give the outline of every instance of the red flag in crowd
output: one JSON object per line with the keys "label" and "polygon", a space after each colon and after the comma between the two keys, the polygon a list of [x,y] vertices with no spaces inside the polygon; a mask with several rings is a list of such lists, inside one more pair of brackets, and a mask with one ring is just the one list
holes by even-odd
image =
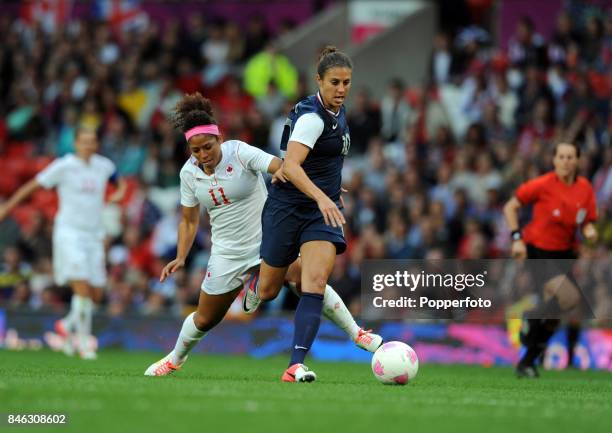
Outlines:
{"label": "red flag in crowd", "polygon": [[26,24],[31,26],[35,24],[40,24],[45,32],[51,33],[69,20],[73,4],[73,0],[22,0],[21,7],[21,17]]}
{"label": "red flag in crowd", "polygon": [[94,5],[94,16],[105,21],[109,22],[114,31],[118,32],[141,28],[146,26],[148,22],[148,17],[142,8],[139,1],[135,0],[98,0]]}

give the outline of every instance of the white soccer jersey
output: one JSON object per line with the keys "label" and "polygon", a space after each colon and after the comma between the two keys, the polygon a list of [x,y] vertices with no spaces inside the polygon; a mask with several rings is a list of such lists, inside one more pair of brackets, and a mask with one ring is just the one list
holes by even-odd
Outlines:
{"label": "white soccer jersey", "polygon": [[198,167],[196,159],[191,157],[182,168],[180,174],[181,205],[188,207],[203,205],[210,215],[212,230],[212,254],[228,258],[247,258],[258,254],[262,235],[261,224],[261,213],[267,197],[267,190],[261,173],[267,171],[273,156],[238,140],[230,140],[221,144],[222,158],[213,175],[208,175]]}
{"label": "white soccer jersey", "polygon": [[101,232],[103,229],[101,216],[104,204],[104,197],[108,180],[115,171],[115,164],[104,156],[93,154],[88,163],[74,154],[70,154],[57,159],[36,176],[38,183],[45,188],[57,188],[59,199],[59,210],[55,219],[56,227],[84,230],[92,232]]}

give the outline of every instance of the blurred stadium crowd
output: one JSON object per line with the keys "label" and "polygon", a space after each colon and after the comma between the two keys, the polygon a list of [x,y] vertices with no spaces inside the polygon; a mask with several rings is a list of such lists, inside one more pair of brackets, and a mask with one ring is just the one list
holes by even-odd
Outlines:
{"label": "blurred stadium crowd", "polygon": [[[601,244],[584,253],[591,256],[607,254],[612,244],[612,161],[610,96],[612,87],[612,16],[601,14],[571,16],[566,10],[558,16],[554,34],[540,34],[527,17],[520,21],[508,46],[496,46],[487,30],[474,26],[436,36],[427,82],[405,84],[400,76],[389,83],[386,94],[372,95],[367,88],[353,88],[348,113],[352,143],[344,174],[348,251],[338,259],[331,283],[352,308],[358,309],[361,265],[366,258],[506,258],[511,240],[500,209],[519,183],[551,169],[552,144],[561,140],[578,142],[582,148],[581,173],[592,181],[598,201]],[[113,315],[135,312],[154,314],[169,309],[177,315],[196,303],[210,248],[210,226],[205,215],[187,269],[160,285],[158,278],[161,267],[174,257],[178,216],[178,173],[187,156],[184,138],[174,131],[168,119],[181,94],[199,91],[214,102],[218,119],[226,138],[237,138],[276,154],[286,113],[294,102],[307,94],[312,78],[297,70],[270,43],[279,35],[271,35],[262,19],[254,16],[244,28],[231,21],[208,21],[196,14],[184,25],[174,22],[160,29],[154,22],[137,32],[115,34],[106,23],[75,22],[50,35],[0,17],[0,114],[0,196],[3,200],[54,158],[71,151],[76,125],[83,124],[100,129],[100,152],[112,159],[129,182],[129,193],[121,206],[107,208],[109,284],[101,309]],[[56,205],[54,193],[41,190],[1,225],[0,303],[31,308],[62,308],[70,292],[53,285],[51,266],[51,227]],[[286,300],[268,308],[286,308],[292,301]],[[279,33],[292,27],[288,22]]]}

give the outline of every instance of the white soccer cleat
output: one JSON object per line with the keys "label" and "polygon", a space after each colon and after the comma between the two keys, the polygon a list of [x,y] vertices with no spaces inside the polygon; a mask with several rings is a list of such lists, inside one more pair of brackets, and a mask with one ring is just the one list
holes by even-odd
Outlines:
{"label": "white soccer cleat", "polygon": [[284,372],[282,376],[281,381],[286,382],[312,382],[316,380],[316,374],[308,369],[305,365],[297,363],[291,366]]}
{"label": "white soccer cleat", "polygon": [[172,363],[172,352],[148,367],[144,374],[146,376],[166,376],[171,374],[180,369],[184,363],[187,358],[186,356],[181,364],[176,365]]}
{"label": "white soccer cleat", "polygon": [[259,280],[259,271],[256,271],[246,280],[245,285],[245,294],[243,298],[242,307],[243,311],[247,314],[251,314],[255,312],[261,303],[261,300],[258,295],[256,290]]}
{"label": "white soccer cleat", "polygon": [[372,330],[364,330],[360,328],[357,336],[354,341],[357,346],[367,351],[374,353],[383,343],[383,339],[380,335],[372,333]]}
{"label": "white soccer cleat", "polygon": [[74,356],[77,351],[77,349],[73,341],[73,338],[69,337],[64,340],[64,341],[61,347],[61,351],[66,355],[71,357]]}
{"label": "white soccer cleat", "polygon": [[88,350],[84,351],[79,351],[79,355],[82,360],[96,360],[97,358],[97,352],[93,350]]}

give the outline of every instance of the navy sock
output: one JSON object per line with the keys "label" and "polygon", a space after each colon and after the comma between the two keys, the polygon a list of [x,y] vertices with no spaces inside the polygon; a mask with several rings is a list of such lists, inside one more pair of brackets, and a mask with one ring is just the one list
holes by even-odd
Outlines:
{"label": "navy sock", "polygon": [[301,297],[296,310],[294,322],[294,334],[291,359],[289,366],[298,363],[303,363],[306,355],[315,339],[320,325],[323,300],[323,295],[308,293],[304,293]]}

